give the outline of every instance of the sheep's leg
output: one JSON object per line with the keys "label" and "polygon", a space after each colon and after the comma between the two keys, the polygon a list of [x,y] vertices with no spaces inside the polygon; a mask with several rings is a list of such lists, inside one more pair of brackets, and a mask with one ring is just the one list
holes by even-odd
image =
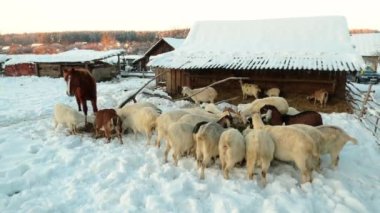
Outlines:
{"label": "sheep's leg", "polygon": [[167,144],[164,155],[164,162],[167,163],[168,161],[167,156],[168,158],[168,154],[171,148],[170,143],[167,143]]}
{"label": "sheep's leg", "polygon": [[172,156],[174,161],[174,165],[177,166],[178,166],[179,153],[176,151],[175,151]]}
{"label": "sheep's leg", "polygon": [[72,130],[74,135],[78,134],[77,133],[76,125],[74,124],[72,124]]}
{"label": "sheep's leg", "polygon": [[107,139],[107,143],[110,143],[111,137],[111,126],[110,128],[111,122],[109,122],[105,125],[104,126],[104,130],[105,136]]}
{"label": "sheep's leg", "polygon": [[254,172],[256,161],[256,155],[251,156],[247,157],[247,175],[248,179],[253,180],[254,176]]}
{"label": "sheep's leg", "polygon": [[229,173],[232,168],[233,168],[234,164],[232,164],[229,162],[225,165],[224,172],[224,177],[225,179],[229,179]]}
{"label": "sheep's leg", "polygon": [[197,168],[199,169],[201,167],[203,159],[203,155],[201,154],[198,155],[198,153],[196,159],[197,157]]}
{"label": "sheep's leg", "polygon": [[331,166],[334,170],[338,165],[339,161],[339,154],[335,152],[331,152],[330,154],[331,162]]}
{"label": "sheep's leg", "polygon": [[311,177],[308,169],[306,164],[307,164],[306,160],[296,160],[295,163],[299,170],[300,170],[301,182],[302,183],[311,182]]}
{"label": "sheep's leg", "polygon": [[205,179],[205,172],[204,174],[205,166],[206,168],[209,164],[211,159],[211,157],[207,154],[202,157],[204,158],[201,165],[201,170],[200,179],[203,179],[201,180]]}
{"label": "sheep's leg", "polygon": [[221,165],[221,169],[223,172],[226,166],[225,156],[223,155],[221,155],[220,158]]}
{"label": "sheep's leg", "polygon": [[150,145],[151,137],[152,139],[152,134],[153,134],[151,130],[147,130],[146,132],[147,138],[147,145]]}
{"label": "sheep's leg", "polygon": [[116,130],[116,132],[120,142],[120,144],[123,144],[122,137],[122,132],[119,131],[117,127]]}
{"label": "sheep's leg", "polygon": [[160,144],[162,136],[162,131],[158,129],[157,130],[156,146],[159,148],[160,148]]}
{"label": "sheep's leg", "polygon": [[267,180],[266,176],[270,166],[270,162],[265,160],[261,160],[261,182],[264,187],[267,184]]}
{"label": "sheep's leg", "polygon": [[105,132],[105,135],[107,139],[107,143],[110,143],[111,137],[110,133],[107,129]]}

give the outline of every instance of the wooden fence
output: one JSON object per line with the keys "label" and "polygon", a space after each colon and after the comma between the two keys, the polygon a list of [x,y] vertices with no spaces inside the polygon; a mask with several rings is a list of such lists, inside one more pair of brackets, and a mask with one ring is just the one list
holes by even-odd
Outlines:
{"label": "wooden fence", "polygon": [[347,88],[346,98],[350,104],[352,108],[354,115],[360,120],[364,127],[370,131],[376,138],[375,142],[380,146],[380,105],[379,101],[374,98],[374,90],[372,90],[372,84],[369,83],[368,90],[362,90],[357,87],[351,82],[347,82],[346,90]]}

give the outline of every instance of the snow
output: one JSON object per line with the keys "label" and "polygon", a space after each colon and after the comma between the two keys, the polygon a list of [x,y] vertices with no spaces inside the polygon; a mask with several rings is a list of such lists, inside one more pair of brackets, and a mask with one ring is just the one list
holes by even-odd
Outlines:
{"label": "snow", "polygon": [[0,54],[0,64],[5,62],[5,61],[9,59],[9,56],[4,54]]}
{"label": "snow", "polygon": [[365,34],[355,34],[351,35],[352,42],[354,45],[357,52],[362,56],[380,56],[380,33],[367,33]]}
{"label": "snow", "polygon": [[49,63],[66,62],[70,63],[71,62],[84,62],[104,59],[113,56],[121,54],[125,51],[120,49],[116,50],[102,51],[88,50],[84,50],[74,49],[72,50],[56,54],[39,55],[31,54],[13,55],[9,55],[11,59],[4,63],[5,66],[10,65],[26,63]]}
{"label": "snow", "polygon": [[[146,141],[143,136],[138,136],[136,140],[132,134],[123,135],[124,144],[120,145],[116,137],[110,144],[104,144],[105,138],[95,139],[91,134],[69,135],[66,128],[60,127],[54,129],[52,119],[53,106],[57,103],[64,103],[76,108],[75,98],[66,96],[66,86],[63,78],[36,77],[0,77],[0,212],[196,212],[377,212],[380,201],[380,149],[374,142],[375,138],[350,114],[342,113],[322,114],[325,123],[339,126],[359,140],[358,146],[348,143],[341,152],[339,166],[336,170],[328,169],[329,156],[322,156],[322,173],[313,173],[313,182],[299,185],[299,173],[292,165],[280,163],[271,167],[268,176],[268,185],[263,189],[254,181],[246,180],[246,168],[233,168],[230,180],[225,180],[217,164],[206,170],[206,180],[199,180],[195,160],[189,157],[180,159],[178,168],[174,166],[171,157],[168,164],[163,163],[164,147],[159,148],[145,145]],[[115,107],[150,79],[127,78],[98,83],[98,105],[99,109]],[[164,111],[170,111],[190,104],[186,101],[170,102],[169,100],[138,95],[136,100],[152,102]],[[380,94],[380,85],[374,86],[376,94]],[[160,90],[154,90],[158,94],[166,94]],[[147,86],[153,90],[154,84]]]}
{"label": "snow", "polygon": [[350,39],[346,18],[338,16],[290,18],[278,19],[235,21],[201,21],[194,24],[183,44],[178,49],[162,55],[151,62],[149,66],[168,68],[195,69],[217,68],[236,69],[302,69],[340,71],[359,70],[364,63],[360,55],[355,52]]}
{"label": "snow", "polygon": [[171,46],[175,49],[179,48],[183,43],[185,39],[172,38],[168,37],[164,37],[163,40],[165,41]]}

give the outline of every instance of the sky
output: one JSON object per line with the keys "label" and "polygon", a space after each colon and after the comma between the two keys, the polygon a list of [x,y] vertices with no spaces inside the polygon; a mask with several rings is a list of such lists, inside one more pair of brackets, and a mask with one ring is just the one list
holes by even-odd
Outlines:
{"label": "sky", "polygon": [[364,0],[358,1],[336,0],[235,0],[135,0],[109,0],[105,1],[87,0],[13,0],[2,2],[0,16],[0,34],[15,33],[71,31],[134,30],[167,30],[191,27],[195,21],[206,20],[249,20],[279,18],[336,15],[346,16],[349,28],[361,28],[380,29],[380,4],[378,0]]}

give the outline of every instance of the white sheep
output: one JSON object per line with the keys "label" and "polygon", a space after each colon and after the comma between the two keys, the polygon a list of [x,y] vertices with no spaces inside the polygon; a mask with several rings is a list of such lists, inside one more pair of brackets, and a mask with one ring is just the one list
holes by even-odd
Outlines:
{"label": "white sheep", "polygon": [[211,113],[201,108],[197,107],[193,107],[191,108],[184,108],[180,109],[190,114],[198,115],[211,118],[216,119],[220,118],[222,116],[221,114],[217,114]]}
{"label": "white sheep", "polygon": [[154,109],[159,113],[162,111],[153,104],[148,102],[142,102],[140,103],[136,103],[128,105],[126,105],[121,108],[119,108],[115,109],[118,115],[118,116],[122,117],[126,117],[128,115],[132,113],[134,113],[138,110],[144,107],[150,107]]}
{"label": "white sheep", "polygon": [[292,107],[289,107],[288,110],[289,111],[285,114],[290,115],[295,115],[300,113],[301,112],[296,109],[297,108]]}
{"label": "white sheep", "polygon": [[60,124],[64,125],[69,128],[73,134],[76,134],[78,125],[83,124],[84,124],[85,120],[85,116],[69,106],[64,104],[59,103],[54,106],[54,117],[55,129],[57,128],[58,124]]}
{"label": "white sheep", "polygon": [[268,89],[266,92],[265,90],[265,94],[269,97],[279,97],[280,93],[280,89],[278,88],[272,88]]}
{"label": "white sheep", "polygon": [[191,114],[189,112],[182,110],[173,110],[175,111],[171,111],[163,113],[156,119],[156,129],[157,133],[156,144],[157,147],[160,147],[161,143],[161,140],[166,140],[167,138],[168,129],[169,125],[177,121],[183,116],[187,114]]}
{"label": "white sheep", "polygon": [[240,81],[239,80],[241,87],[243,96],[243,100],[247,99],[247,96],[254,96],[256,100],[257,99],[259,98],[259,94],[261,91],[261,90],[258,85],[254,84],[244,83],[243,84],[241,78]]}
{"label": "white sheep", "polygon": [[247,174],[248,178],[252,180],[254,176],[254,172],[256,165],[261,167],[261,183],[265,186],[267,182],[266,175],[270,166],[270,164],[274,157],[274,153],[275,147],[274,142],[272,138],[269,133],[265,130],[259,129],[254,129],[250,131],[245,130],[247,134],[246,134],[245,138],[246,144],[246,152],[247,170]]}
{"label": "white sheep", "polygon": [[183,96],[187,96],[191,97],[191,99],[195,101],[196,104],[198,104],[201,102],[209,102],[214,103],[214,101],[216,98],[218,94],[216,90],[212,87],[203,88],[191,89],[188,87],[184,86],[182,89],[182,92]]}
{"label": "white sheep", "polygon": [[123,130],[130,128],[133,132],[135,135],[135,139],[138,133],[143,133],[146,135],[147,139],[147,144],[149,145],[154,131],[156,127],[156,120],[160,115],[155,108],[148,106],[144,107],[134,110],[133,109],[133,113],[123,113],[123,116],[121,116],[123,121]]}
{"label": "white sheep", "polygon": [[266,97],[266,98],[254,100],[251,104],[245,106],[244,108],[246,108],[242,111],[242,115],[244,116],[248,116],[255,112],[260,112],[260,109],[265,105],[271,105],[277,108],[280,113],[282,114],[286,114],[288,111],[289,106],[288,103],[285,98],[279,97]]}
{"label": "white sheep", "polygon": [[221,163],[224,178],[229,180],[229,173],[236,163],[243,161],[245,157],[245,149],[246,149],[243,135],[237,130],[232,128],[230,128],[222,133],[220,137],[219,144],[219,155]]}
{"label": "white sheep", "polygon": [[314,141],[309,134],[306,133],[302,130],[289,126],[265,126],[262,120],[260,113],[254,113],[252,117],[253,123],[254,128],[264,129],[270,134],[272,138],[275,143],[275,152],[274,154],[275,158],[284,161],[293,161],[297,167],[300,171],[301,181],[303,183],[307,182],[311,182],[311,172],[314,167],[310,163],[317,161],[314,159],[319,159],[320,155],[314,144]]}
{"label": "white sheep", "polygon": [[203,109],[207,112],[218,115],[220,115],[223,111],[218,108],[214,103],[206,103],[201,105],[202,109]]}
{"label": "white sheep", "polygon": [[[302,124],[291,124],[293,125],[289,125],[289,127],[294,127],[303,131],[307,134],[313,139],[313,143],[314,149],[315,149],[321,154],[320,149],[321,151],[321,144],[323,144],[325,140],[325,136],[324,135],[320,130],[313,126]],[[312,160],[309,164],[313,169],[319,172],[320,172],[320,158],[312,158],[309,160]]]}
{"label": "white sheep", "polygon": [[193,151],[194,147],[194,142],[192,133],[194,126],[194,125],[179,121],[171,124],[168,129],[167,140],[166,149],[164,155],[164,161],[167,162],[167,158],[168,154],[171,149],[173,150],[173,157],[174,163],[177,167],[179,158],[185,154],[189,154]]}
{"label": "white sheep", "polygon": [[189,114],[187,114],[183,116],[178,120],[178,122],[182,122],[190,124],[194,127],[197,123],[204,121],[210,122],[214,121],[215,123],[218,119],[211,117],[199,115]]}
{"label": "white sheep", "polygon": [[320,153],[323,154],[330,154],[331,161],[331,165],[334,169],[338,166],[339,158],[339,154],[345,144],[349,141],[350,141],[354,144],[358,143],[356,139],[347,134],[344,130],[338,127],[330,125],[324,125],[316,127],[319,131],[321,131],[324,136],[324,140],[321,144],[320,149]]}
{"label": "white sheep", "polygon": [[218,145],[220,137],[220,136],[225,129],[219,124],[215,122],[209,122],[209,123],[202,125],[199,129],[195,136],[196,142],[196,155],[198,166],[199,167],[201,167],[200,179],[204,179],[205,177],[204,170],[210,163],[212,157],[216,158],[219,154]]}

